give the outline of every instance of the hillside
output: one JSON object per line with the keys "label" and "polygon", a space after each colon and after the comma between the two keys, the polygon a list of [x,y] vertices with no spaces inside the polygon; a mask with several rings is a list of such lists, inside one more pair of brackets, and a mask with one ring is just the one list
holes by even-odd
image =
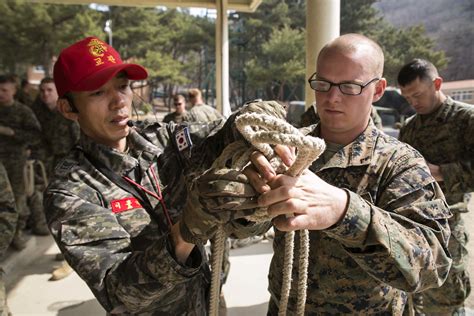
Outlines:
{"label": "hillside", "polygon": [[474,0],[381,0],[373,5],[379,9],[387,21],[398,27],[405,27],[422,24],[426,29],[427,33],[437,44],[437,48],[445,51],[449,59],[449,63],[446,69],[441,70],[441,74],[446,81],[472,79],[474,79]]}

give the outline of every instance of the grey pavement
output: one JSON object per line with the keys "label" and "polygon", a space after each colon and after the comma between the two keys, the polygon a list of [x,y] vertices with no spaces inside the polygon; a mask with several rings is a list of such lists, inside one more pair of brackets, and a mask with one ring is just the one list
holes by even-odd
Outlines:
{"label": "grey pavement", "polygon": [[[105,311],[94,298],[91,292],[82,280],[73,272],[70,276],[58,281],[48,281],[52,269],[60,263],[54,260],[55,256],[59,251],[51,237],[43,237],[31,236],[26,249],[21,252],[9,252],[6,259],[1,263],[4,267],[8,293],[8,302],[12,315],[28,315],[43,316],[58,315],[62,316],[105,315]],[[267,240],[247,247],[231,250],[231,269],[227,282],[223,288],[227,303],[229,316],[246,315],[265,315],[268,301],[267,282],[267,272],[272,253],[271,245]]]}

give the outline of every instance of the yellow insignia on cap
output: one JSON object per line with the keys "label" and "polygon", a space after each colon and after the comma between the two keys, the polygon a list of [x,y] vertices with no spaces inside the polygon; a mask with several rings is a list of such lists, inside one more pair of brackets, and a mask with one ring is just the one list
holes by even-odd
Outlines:
{"label": "yellow insignia on cap", "polygon": [[97,39],[93,39],[88,43],[89,51],[93,57],[103,57],[105,52],[107,51],[107,48],[104,43],[100,41]]}

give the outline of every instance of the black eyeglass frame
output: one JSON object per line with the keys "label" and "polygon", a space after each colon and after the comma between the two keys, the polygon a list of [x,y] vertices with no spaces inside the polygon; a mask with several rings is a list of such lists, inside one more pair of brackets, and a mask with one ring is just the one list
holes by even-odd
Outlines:
{"label": "black eyeglass frame", "polygon": [[[328,92],[333,86],[337,86],[341,93],[347,95],[355,96],[361,94],[364,88],[365,88],[373,82],[381,80],[381,78],[377,77],[369,81],[365,84],[361,84],[350,82],[348,82],[334,83],[326,80],[316,79],[317,73],[315,72],[308,80],[308,82],[311,88],[312,89],[318,92]],[[345,92],[341,89],[341,85],[350,85],[359,87],[360,89],[359,93],[354,94]],[[329,84],[329,88],[326,90],[316,90],[318,89],[313,88],[312,83],[317,81],[327,83]]]}

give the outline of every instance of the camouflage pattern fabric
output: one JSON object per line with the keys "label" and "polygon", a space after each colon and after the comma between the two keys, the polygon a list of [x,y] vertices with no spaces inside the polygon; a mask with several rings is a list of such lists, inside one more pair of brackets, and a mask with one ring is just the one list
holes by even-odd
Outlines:
{"label": "camouflage pattern fabric", "polygon": [[15,202],[13,192],[9,180],[7,172],[2,163],[0,161],[0,231],[2,234],[0,237],[0,258],[3,258],[4,255],[9,246],[15,232],[18,215],[15,209]]}
{"label": "camouflage pattern fabric", "polygon": [[[314,104],[306,110],[301,116],[301,127],[305,127],[309,126],[313,124],[319,123],[320,119],[316,109],[316,112],[315,110],[315,106]],[[374,123],[376,127],[382,130],[383,126],[382,124],[382,120],[375,107],[372,107],[371,114],[371,118]]]}
{"label": "camouflage pattern fabric", "polygon": [[38,135],[41,129],[39,123],[31,109],[26,106],[15,101],[12,106],[0,106],[0,125],[9,127],[13,129],[15,133],[13,136],[0,135],[0,160],[4,165],[8,173],[9,178],[15,197],[16,207],[19,214],[18,229],[23,229],[26,225],[26,221],[28,217],[29,211],[26,205],[25,186],[23,174],[26,161],[26,146],[35,144],[38,140]]}
{"label": "camouflage pattern fabric", "polygon": [[426,291],[420,294],[414,301],[420,314],[446,313],[450,314],[463,305],[470,292],[470,283],[467,271],[468,257],[467,249],[468,233],[465,228],[461,213],[467,212],[467,204],[469,197],[474,191],[474,106],[454,101],[448,97],[438,110],[428,115],[416,115],[407,120],[406,124],[400,131],[400,140],[409,144],[419,151],[428,162],[440,166],[444,179],[440,184],[451,210],[454,215],[449,221],[452,233],[448,247],[453,259],[453,264],[447,281],[441,288]]}
{"label": "camouflage pattern fabric", "polygon": [[32,158],[41,160],[46,166],[48,175],[51,175],[53,169],[57,162],[65,156],[73,147],[78,141],[80,134],[80,130],[77,122],[69,120],[63,117],[63,115],[57,111],[51,111],[38,97],[32,107],[32,109],[36,116],[41,126],[42,131],[41,136],[41,141],[32,148]]}
{"label": "camouflage pattern fabric", "polygon": [[168,114],[163,118],[163,122],[166,123],[174,122],[176,123],[180,123],[184,121],[187,121],[187,112],[179,114],[177,112],[173,112]]}
{"label": "camouflage pattern fabric", "polygon": [[[0,161],[0,231],[2,234],[0,237],[0,258],[2,258],[10,244],[16,229],[18,215],[15,209],[15,204],[13,192],[9,182],[8,176],[6,170]],[[7,315],[9,311],[6,302],[6,295],[5,284],[3,278],[4,272],[0,267],[0,316]]]}
{"label": "camouflage pattern fabric", "polygon": [[[184,126],[154,124],[145,128],[138,133],[132,130],[127,138],[129,154],[121,153],[94,142],[83,134],[78,145],[55,169],[55,178],[45,192],[45,208],[49,227],[59,247],[70,265],[86,282],[102,306],[110,313],[150,315],[206,315],[209,278],[209,272],[203,247],[195,247],[185,265],[179,264],[175,259],[169,235],[169,227],[163,206],[155,197],[147,196],[153,209],[147,211],[133,199],[132,195],[114,183],[99,171],[87,157],[92,157],[108,167],[119,175],[127,175],[149,190],[158,192],[151,169],[156,170],[164,202],[172,223],[176,223],[181,216],[187,197],[187,181],[207,169],[224,147],[238,137],[230,121],[222,128],[223,121],[206,124],[188,125],[195,146],[178,151],[172,137]],[[244,225],[236,225],[235,229],[246,231]]]}
{"label": "camouflage pattern fabric", "polygon": [[214,108],[208,105],[204,104],[196,104],[188,111],[186,117],[188,118],[185,120],[192,122],[208,122],[217,120],[223,118],[222,114],[220,113]]}
{"label": "camouflage pattern fabric", "polygon": [[[310,315],[400,315],[404,312],[407,299],[406,292],[412,292],[440,286],[447,276],[451,262],[449,254],[445,251],[450,234],[447,220],[450,215],[441,190],[431,175],[422,157],[415,150],[378,130],[371,122],[365,131],[351,143],[341,149],[325,165],[319,159],[309,168],[325,181],[347,191],[349,198],[347,213],[340,223],[324,231],[310,231],[310,246],[308,280],[308,293],[305,312]],[[271,295],[268,315],[277,315],[282,277],[282,270],[284,250],[284,233],[276,231],[273,247],[274,253],[269,274],[269,288]],[[294,268],[288,310],[289,314],[295,313],[296,308],[297,268]],[[295,250],[298,254],[299,238],[295,238]],[[319,136],[317,125],[311,135]]]}

